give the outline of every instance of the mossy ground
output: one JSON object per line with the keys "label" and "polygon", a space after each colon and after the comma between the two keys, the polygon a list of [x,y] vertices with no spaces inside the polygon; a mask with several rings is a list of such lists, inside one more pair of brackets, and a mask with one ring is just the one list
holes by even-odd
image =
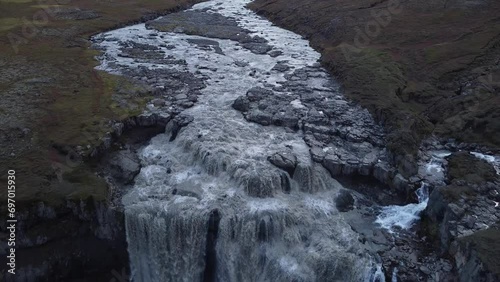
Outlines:
{"label": "mossy ground", "polygon": [[446,201],[451,203],[456,202],[462,198],[468,199],[469,198],[475,198],[478,192],[469,186],[472,184],[482,184],[486,182],[491,182],[495,181],[497,177],[495,169],[487,162],[478,158],[467,152],[458,152],[452,154],[448,159],[447,179],[450,181],[450,184],[439,188]]}
{"label": "mossy ground", "polygon": [[[107,193],[105,183],[93,173],[88,165],[71,161],[65,153],[69,148],[81,146],[88,151],[100,142],[100,138],[109,131],[112,121],[122,120],[141,112],[148,98],[148,89],[126,79],[95,70],[97,51],[90,49],[89,36],[138,20],[142,17],[185,7],[200,1],[194,0],[165,0],[94,1],[74,0],[68,1],[0,0],[0,100],[0,159],[1,181],[6,182],[6,170],[15,168],[17,177],[17,198],[19,202],[29,203],[35,199],[55,203],[70,198],[104,197]],[[77,8],[85,11],[89,10],[99,16],[80,19],[57,18],[55,10]],[[0,198],[6,198],[5,190],[1,189]],[[53,148],[67,148],[61,151]]]}
{"label": "mossy ground", "polygon": [[448,159],[448,170],[447,175],[449,180],[453,182],[455,180],[463,180],[470,183],[476,183],[493,182],[497,177],[495,169],[491,165],[485,161],[476,157],[468,152],[458,152],[451,155]]}

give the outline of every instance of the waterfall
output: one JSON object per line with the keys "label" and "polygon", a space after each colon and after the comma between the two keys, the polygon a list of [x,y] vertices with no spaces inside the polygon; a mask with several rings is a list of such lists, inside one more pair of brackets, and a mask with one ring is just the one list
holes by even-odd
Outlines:
{"label": "waterfall", "polygon": [[[153,138],[151,144],[143,149],[141,157],[146,165],[137,177],[135,189],[123,198],[126,209],[126,226],[133,281],[361,281],[371,267],[370,260],[358,243],[357,236],[339,215],[334,202],[336,194],[341,187],[335,180],[331,179],[321,166],[310,162],[301,166],[311,166],[288,180],[295,189],[285,193],[279,183],[269,184],[274,196],[261,198],[249,196],[249,191],[233,175],[240,177],[246,173],[232,169],[233,162],[228,162],[226,169],[210,171],[202,168],[203,160],[195,157],[182,146],[187,129],[174,141],[169,143],[170,135],[164,134]],[[323,190],[311,193],[305,188],[310,182],[323,185]],[[269,176],[273,179],[273,172],[281,176],[281,172],[269,166]]]}
{"label": "waterfall", "polygon": [[[358,241],[358,236],[337,211],[335,200],[342,187],[322,165],[313,162],[303,132],[284,127],[265,126],[247,121],[242,113],[232,108],[233,102],[257,85],[275,90],[278,97],[292,94],[281,90],[285,81],[293,88],[298,82],[308,86],[306,93],[316,93],[325,101],[331,98],[345,106],[330,78],[316,63],[320,56],[298,35],[275,26],[246,9],[247,0],[211,1],[194,5],[193,10],[212,15],[217,14],[237,19],[239,25],[272,43],[279,57],[248,51],[238,41],[170,32],[150,31],[144,23],[97,35],[98,47],[103,51],[101,69],[114,73],[133,74],[164,90],[182,83],[188,84],[189,80],[179,82],[174,79],[187,74],[203,77],[206,88],[197,88],[197,100],[167,125],[166,132],[155,137],[139,152],[142,168],[135,180],[133,189],[123,197],[132,282],[195,281],[367,281],[372,282],[381,281],[382,268],[375,268],[368,250]],[[289,74],[272,70],[280,62],[287,62],[291,69],[307,69],[301,81],[288,81]],[[268,157],[284,152],[293,157],[292,167],[281,169],[271,163]],[[191,88],[186,87],[173,94],[167,93],[165,99],[180,95],[183,103]],[[148,111],[160,115],[170,115],[170,110],[149,105]],[[299,110],[307,109],[299,100],[292,103]],[[199,47],[200,42],[209,42],[215,49],[206,45]],[[228,26],[229,31],[240,27]],[[140,54],[145,45],[148,51]],[[186,122],[178,122],[181,116]]]}
{"label": "waterfall", "polygon": [[397,279],[397,275],[398,271],[397,267],[394,267],[392,274],[391,281],[391,282],[395,282],[399,281]]}
{"label": "waterfall", "polygon": [[364,281],[368,282],[385,282],[386,280],[385,275],[382,269],[382,264],[380,263],[378,263],[374,265],[371,273],[370,274],[369,278]]}
{"label": "waterfall", "polygon": [[402,206],[397,205],[393,205],[382,207],[381,213],[377,217],[375,223],[379,224],[381,227],[386,229],[392,232],[396,226],[403,229],[409,229],[416,221],[420,219],[420,213],[426,208],[429,197],[428,185],[424,182],[422,182],[420,187],[415,193],[418,199],[418,203],[412,203]]}
{"label": "waterfall", "polygon": [[375,222],[385,229],[392,233],[395,227],[403,229],[409,229],[414,223],[420,219],[420,214],[427,206],[429,198],[429,183],[433,184],[440,183],[442,184],[445,178],[444,171],[445,158],[452,154],[448,151],[442,150],[440,151],[432,151],[430,158],[427,162],[421,164],[419,168],[419,174],[424,177],[424,181],[421,182],[421,186],[415,192],[418,202],[401,206],[399,205],[392,205],[383,207]]}

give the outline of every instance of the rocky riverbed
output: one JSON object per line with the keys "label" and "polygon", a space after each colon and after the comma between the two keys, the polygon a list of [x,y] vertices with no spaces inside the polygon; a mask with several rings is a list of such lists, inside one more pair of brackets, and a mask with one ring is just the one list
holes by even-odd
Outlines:
{"label": "rocky riverbed", "polygon": [[[66,207],[57,211],[42,205],[25,218],[31,229],[38,219],[50,220],[63,217],[75,227],[70,236],[81,238],[79,248],[102,246],[97,253],[86,251],[70,262],[59,257],[46,263],[37,260],[32,268],[24,268],[18,281],[47,278],[56,281],[78,276],[76,266],[80,264],[104,281],[111,276],[138,281],[492,281],[497,279],[494,242],[498,232],[499,154],[484,147],[430,138],[423,142],[413,159],[387,148],[386,132],[365,109],[345,97],[336,80],[319,64],[320,54],[312,49],[304,38],[274,25],[246,8],[249,0],[211,1],[153,20],[99,34],[92,38],[94,48],[102,52],[98,69],[120,76],[135,85],[149,89],[149,98],[142,114],[114,124],[113,129],[91,155],[97,158],[99,175],[107,180],[110,189],[105,201],[68,201]],[[23,234],[23,243],[26,248],[57,240],[57,232]],[[60,262],[71,266],[64,275],[56,273]],[[105,266],[93,265],[106,249]],[[121,107],[128,107],[128,100],[114,97]],[[103,276],[102,269],[115,269]]]}
{"label": "rocky riverbed", "polygon": [[[155,115],[169,121],[166,133],[153,138],[149,144],[138,151],[142,168],[124,202],[132,272],[136,281],[195,280],[263,280],[286,281],[297,279],[301,281],[319,280],[360,280],[375,281],[383,276],[378,256],[371,248],[360,243],[358,236],[337,210],[337,194],[345,190],[332,176],[354,177],[360,176],[392,186],[399,186],[389,171],[397,173],[388,162],[382,128],[376,125],[367,111],[346,100],[339,92],[336,83],[318,64],[319,55],[299,36],[271,25],[245,8],[246,1],[228,3],[218,2],[196,5],[192,10],[169,15],[149,22],[102,34],[94,38],[96,47],[103,51],[101,69],[127,76],[153,86],[155,96],[144,115]],[[365,219],[367,226],[374,223]],[[242,264],[250,259],[252,263]]]}
{"label": "rocky riverbed", "polygon": [[[379,281],[392,276],[407,281],[452,281],[458,277],[453,262],[433,249],[433,241],[417,229],[411,229],[427,205],[430,189],[444,185],[448,151],[440,152],[438,146],[422,146],[418,163],[399,161],[401,172],[393,165],[394,156],[386,149],[384,132],[367,111],[343,97],[335,80],[317,63],[319,55],[299,36],[274,26],[245,8],[246,1],[221,2],[209,1],[186,11],[168,15],[149,22],[101,34],[94,38],[95,47],[103,51],[100,69],[132,78],[154,87],[154,97],[143,116],[153,115],[169,122],[166,133],[153,138],[150,144],[136,151],[142,168],[124,200],[132,272],[136,281],[193,280],[246,280],[301,281],[328,280]],[[402,204],[410,200],[420,202],[406,206],[381,206],[392,204]],[[321,268],[323,258],[330,258],[328,268]],[[310,252],[319,253],[322,259],[311,257]],[[418,199],[412,195],[420,186]],[[338,268],[352,263],[358,267]],[[243,260],[252,260],[251,265],[243,265]]]}

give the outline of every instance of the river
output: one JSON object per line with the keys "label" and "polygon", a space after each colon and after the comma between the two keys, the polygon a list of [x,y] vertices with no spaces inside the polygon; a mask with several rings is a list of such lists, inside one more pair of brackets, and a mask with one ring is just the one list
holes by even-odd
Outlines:
{"label": "river", "polygon": [[166,16],[150,22],[126,27],[97,35],[93,39],[97,48],[103,51],[99,69],[137,79],[153,87],[157,98],[147,105],[146,115],[155,115],[170,120],[166,133],[154,137],[139,153],[142,167],[133,188],[123,197],[132,281],[386,281],[378,257],[363,245],[337,208],[335,200],[343,186],[330,176],[337,170],[314,159],[320,156],[347,156],[341,172],[365,174],[385,158],[382,130],[365,110],[345,100],[340,93],[337,84],[318,63],[320,56],[301,36],[275,26],[246,8],[247,0],[211,1],[195,5],[191,10]]}

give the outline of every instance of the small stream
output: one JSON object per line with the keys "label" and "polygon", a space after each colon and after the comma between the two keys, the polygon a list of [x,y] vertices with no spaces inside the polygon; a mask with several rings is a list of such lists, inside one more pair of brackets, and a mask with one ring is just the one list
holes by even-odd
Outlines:
{"label": "small stream", "polygon": [[[408,230],[420,219],[420,214],[426,209],[429,198],[429,184],[425,181],[430,181],[434,183],[434,185],[439,184],[444,185],[446,164],[445,166],[445,158],[452,154],[448,151],[442,150],[438,151],[430,152],[431,156],[428,162],[424,164],[420,167],[420,173],[424,178],[421,183],[420,188],[415,191],[418,202],[405,205],[392,205],[383,207],[375,222],[382,228],[386,229],[392,233],[398,228]],[[495,170],[497,174],[500,174],[500,158],[497,156],[489,155],[476,152],[469,152],[470,154],[491,164]]]}
{"label": "small stream", "polygon": [[425,182],[422,182],[421,186],[416,192],[418,203],[412,203],[402,206],[398,205],[394,205],[382,207],[381,213],[378,216],[375,222],[392,233],[394,231],[394,227],[398,227],[402,229],[409,229],[414,223],[420,219],[420,213],[426,208],[429,197],[429,193],[428,186]]}
{"label": "small stream", "polygon": [[417,203],[410,203],[406,205],[392,205],[383,207],[375,222],[385,229],[392,233],[395,231],[395,228],[406,229],[410,229],[420,218],[420,214],[426,209],[429,198],[429,185],[426,181],[434,183],[442,183],[445,179],[445,158],[451,155],[451,152],[445,151],[435,151],[430,153],[429,161],[420,166],[419,173],[423,178],[419,187],[415,192]]}

